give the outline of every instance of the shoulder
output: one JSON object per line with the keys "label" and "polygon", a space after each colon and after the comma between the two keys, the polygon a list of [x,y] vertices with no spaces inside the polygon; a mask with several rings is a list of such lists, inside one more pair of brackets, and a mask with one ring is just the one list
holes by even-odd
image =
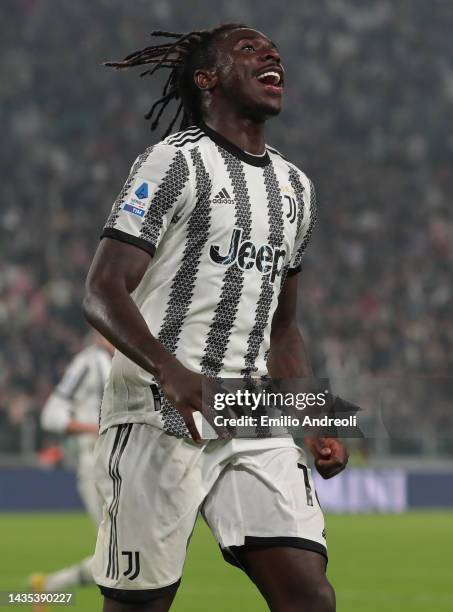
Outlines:
{"label": "shoulder", "polygon": [[287,162],[288,161],[286,157],[278,150],[277,149],[266,144],[266,148],[270,157],[275,161],[277,159],[281,159]]}
{"label": "shoulder", "polygon": [[209,141],[208,136],[199,128],[194,126],[180,132],[171,135],[159,142],[147,148],[142,154],[138,156],[135,162],[143,171],[148,167],[165,169],[174,166],[173,170],[188,170],[191,165],[191,158],[190,151],[205,141]]}
{"label": "shoulder", "polygon": [[204,139],[209,140],[209,138],[206,133],[196,126],[192,126],[184,130],[173,134],[172,134],[163,140],[159,144],[179,150],[189,150],[195,146],[198,143]]}
{"label": "shoulder", "polygon": [[185,181],[189,178],[190,172],[190,160],[186,152],[164,140],[149,147],[141,154],[136,158],[131,170],[130,176],[143,180],[160,183],[169,175],[179,177],[180,180]]}
{"label": "shoulder", "polygon": [[266,148],[273,163],[278,167],[287,172],[290,182],[296,184],[301,185],[308,195],[314,193],[314,187],[312,182],[305,172],[292,162],[278,150],[266,144]]}

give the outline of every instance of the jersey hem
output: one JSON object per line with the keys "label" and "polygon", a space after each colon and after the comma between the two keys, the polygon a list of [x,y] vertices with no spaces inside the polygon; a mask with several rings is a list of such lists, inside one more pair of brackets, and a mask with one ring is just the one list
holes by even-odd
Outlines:
{"label": "jersey hem", "polygon": [[138,423],[145,424],[156,427],[163,430],[155,421],[158,414],[153,410],[149,415],[124,413],[116,413],[102,422],[100,426],[99,433],[102,434],[113,426]]}
{"label": "jersey hem", "polygon": [[[176,437],[181,438],[165,430],[161,423],[156,422],[156,417],[159,418],[159,412],[152,411],[149,415],[138,414],[118,413],[101,423],[99,431],[99,435],[103,434],[112,427],[129,424],[142,424],[154,427],[170,437]],[[243,438],[239,437],[224,441],[231,442],[242,447],[253,441],[259,442],[260,446],[260,450],[268,450],[276,448],[298,448],[302,450],[289,433],[287,436],[278,436],[266,438]],[[214,437],[203,437],[201,441],[207,442],[219,440],[218,436]],[[190,434],[182,437],[187,440],[191,439]]]}

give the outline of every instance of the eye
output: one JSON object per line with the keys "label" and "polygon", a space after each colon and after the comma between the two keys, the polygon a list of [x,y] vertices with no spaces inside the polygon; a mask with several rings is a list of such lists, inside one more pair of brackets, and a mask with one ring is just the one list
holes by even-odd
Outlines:
{"label": "eye", "polygon": [[255,50],[254,46],[250,43],[247,43],[241,47],[241,50],[250,50],[255,51]]}

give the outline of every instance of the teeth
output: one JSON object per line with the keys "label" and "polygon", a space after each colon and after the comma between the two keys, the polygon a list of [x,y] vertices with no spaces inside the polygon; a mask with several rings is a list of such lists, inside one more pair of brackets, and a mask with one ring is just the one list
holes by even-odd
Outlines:
{"label": "teeth", "polygon": [[279,84],[281,79],[280,74],[274,71],[268,71],[258,76],[258,80],[261,80],[266,77],[271,76],[276,78],[276,84]]}

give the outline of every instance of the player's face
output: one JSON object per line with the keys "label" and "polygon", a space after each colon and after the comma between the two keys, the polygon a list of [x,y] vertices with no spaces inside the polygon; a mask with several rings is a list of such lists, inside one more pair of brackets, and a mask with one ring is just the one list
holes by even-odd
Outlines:
{"label": "player's face", "polygon": [[218,54],[216,69],[219,90],[233,104],[253,119],[264,120],[279,113],[281,109],[284,83],[284,72],[278,51],[273,42],[260,32],[247,28],[239,28],[228,33],[217,44]]}

